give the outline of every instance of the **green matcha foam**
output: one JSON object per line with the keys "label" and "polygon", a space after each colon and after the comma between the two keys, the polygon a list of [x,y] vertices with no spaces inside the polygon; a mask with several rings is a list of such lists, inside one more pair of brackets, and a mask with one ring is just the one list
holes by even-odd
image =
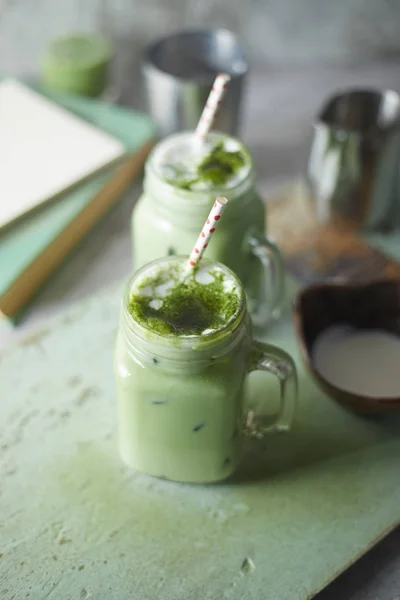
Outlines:
{"label": "green matcha foam", "polygon": [[246,148],[235,138],[215,132],[210,133],[199,151],[199,147],[195,143],[193,132],[189,132],[171,136],[157,146],[152,155],[152,165],[158,177],[178,188],[195,191],[208,190],[219,188],[230,189],[235,187],[244,180],[251,170],[251,158]]}
{"label": "green matcha foam", "polygon": [[199,336],[213,333],[225,327],[238,314],[242,304],[242,296],[238,285],[233,277],[217,265],[204,263],[195,272],[187,273],[187,259],[176,259],[164,264],[151,266],[135,279],[130,294],[129,311],[132,317],[146,329],[163,336]]}

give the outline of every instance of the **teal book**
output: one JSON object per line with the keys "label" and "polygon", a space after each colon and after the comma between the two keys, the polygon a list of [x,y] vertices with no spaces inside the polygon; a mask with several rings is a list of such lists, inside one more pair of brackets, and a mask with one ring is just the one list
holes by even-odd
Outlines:
{"label": "teal book", "polygon": [[155,139],[155,129],[152,121],[148,116],[132,110],[86,98],[68,96],[46,92],[46,96],[77,115],[119,139],[125,147],[126,153],[118,162],[43,205],[0,232],[0,312],[3,317],[14,318],[22,311],[44,283],[64,261],[68,255],[105,214],[114,206],[141,173],[146,159]]}

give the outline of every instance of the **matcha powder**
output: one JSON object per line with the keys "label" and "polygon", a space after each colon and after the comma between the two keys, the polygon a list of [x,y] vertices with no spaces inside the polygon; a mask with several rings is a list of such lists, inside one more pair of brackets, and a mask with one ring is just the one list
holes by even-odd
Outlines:
{"label": "matcha powder", "polygon": [[[240,297],[235,289],[227,292],[224,288],[224,278],[222,273],[211,273],[214,278],[213,282],[206,284],[200,284],[192,274],[182,282],[174,278],[176,284],[169,291],[167,295],[160,296],[155,293],[151,296],[136,294],[132,294],[129,306],[129,313],[144,327],[162,335],[200,335],[207,330],[217,330],[225,326],[240,308]],[[155,291],[154,280],[151,285]]]}
{"label": "matcha powder", "polygon": [[201,181],[208,184],[212,188],[220,188],[225,187],[232,177],[238,173],[246,164],[246,156],[242,150],[230,151],[225,149],[223,141],[216,144],[209,153],[197,166],[195,174],[187,177],[185,169],[177,165],[168,165],[169,169],[173,172],[173,177],[167,178],[168,183],[182,189],[192,190]]}

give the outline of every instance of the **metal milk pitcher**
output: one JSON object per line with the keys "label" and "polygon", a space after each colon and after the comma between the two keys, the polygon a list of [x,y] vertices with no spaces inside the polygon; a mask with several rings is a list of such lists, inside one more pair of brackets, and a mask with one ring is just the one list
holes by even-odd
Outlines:
{"label": "metal milk pitcher", "polygon": [[307,175],[315,205],[316,218],[323,223],[333,222],[338,225],[350,226],[357,231],[383,231],[393,229],[396,225],[396,217],[399,213],[400,197],[399,191],[400,147],[400,97],[396,92],[389,90],[378,91],[361,89],[347,91],[334,96],[325,104],[314,125],[314,137],[308,163]]}

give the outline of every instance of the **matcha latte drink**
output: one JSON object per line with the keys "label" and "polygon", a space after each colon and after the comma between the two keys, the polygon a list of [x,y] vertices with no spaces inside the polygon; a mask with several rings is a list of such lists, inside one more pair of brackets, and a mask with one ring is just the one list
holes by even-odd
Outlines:
{"label": "matcha latte drink", "polygon": [[247,410],[244,404],[243,390],[246,374],[257,369],[273,372],[281,382],[281,409],[273,429],[286,430],[290,427],[296,400],[296,371],[292,359],[280,349],[253,341],[250,320],[247,310],[244,290],[237,276],[221,263],[204,260],[194,269],[188,270],[188,258],[170,257],[155,261],[139,270],[129,282],[124,293],[115,358],[115,370],[118,400],[120,452],[125,463],[134,469],[155,476],[183,482],[211,482],[227,478],[238,465],[245,428]]}
{"label": "matcha latte drink", "polygon": [[238,275],[246,290],[253,322],[258,325],[264,325],[279,310],[283,297],[283,272],[279,250],[264,236],[265,216],[265,207],[254,186],[254,175],[251,155],[245,146],[235,138],[216,132],[208,133],[201,146],[195,141],[193,131],[171,136],[160,142],[151,153],[145,168],[144,192],[135,207],[132,218],[133,259],[136,269],[154,259],[169,255],[189,254],[195,237],[202,226],[217,195],[224,195],[229,201],[217,235],[210,243],[207,257],[224,263]]}

